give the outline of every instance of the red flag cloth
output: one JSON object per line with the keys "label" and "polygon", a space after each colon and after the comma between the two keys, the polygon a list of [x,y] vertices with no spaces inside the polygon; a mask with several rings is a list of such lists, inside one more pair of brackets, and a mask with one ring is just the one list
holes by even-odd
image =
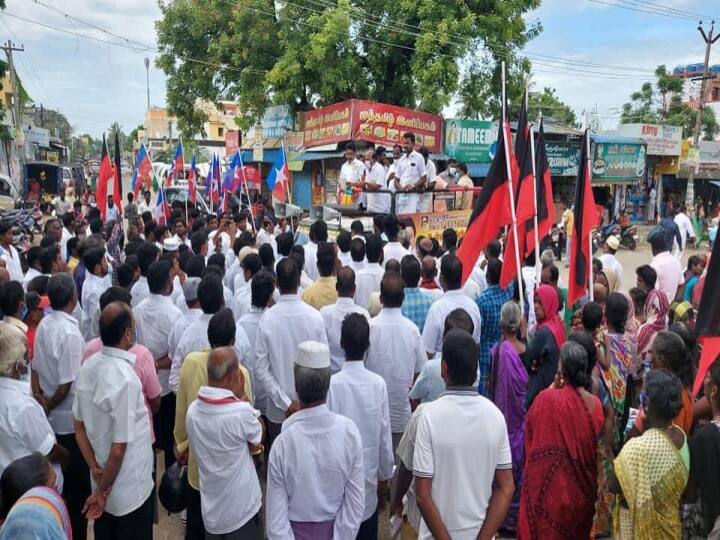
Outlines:
{"label": "red flag cloth", "polygon": [[702,350],[693,391],[694,395],[698,394],[708,369],[720,355],[720,310],[718,306],[720,302],[720,241],[715,241],[705,276],[695,326],[695,332],[698,337],[698,341],[702,344]]}
{"label": "red flag cloth", "polygon": [[597,224],[597,218],[594,199],[591,186],[591,171],[589,165],[588,149],[590,142],[590,132],[586,129],[578,169],[574,207],[574,223],[570,253],[569,283],[568,292],[568,306],[572,307],[576,301],[588,292],[588,284],[591,268],[590,234]]}
{"label": "red flag cloth", "polygon": [[[538,238],[541,242],[549,233],[555,220],[555,214],[552,185],[552,179],[544,139],[544,129],[542,121],[539,126],[535,157],[536,167],[537,212],[538,230]],[[525,255],[528,256],[535,248],[534,219],[529,219],[526,223],[526,248]]]}
{"label": "red flag cloth", "polygon": [[510,195],[508,189],[508,177],[506,157],[510,157],[512,163],[512,150],[506,143],[510,141],[510,125],[504,121],[502,128],[498,133],[497,151],[481,189],[461,244],[456,254],[462,263],[463,269],[463,284],[467,280],[475,265],[482,250],[493,240],[497,238],[498,233],[502,227],[512,222],[510,203]]}
{"label": "red flag cloth", "polygon": [[110,162],[109,154],[105,136],[104,134],[103,137],[102,156],[97,181],[96,201],[102,217],[105,222],[107,206],[108,186],[109,181],[114,175],[113,167]]}

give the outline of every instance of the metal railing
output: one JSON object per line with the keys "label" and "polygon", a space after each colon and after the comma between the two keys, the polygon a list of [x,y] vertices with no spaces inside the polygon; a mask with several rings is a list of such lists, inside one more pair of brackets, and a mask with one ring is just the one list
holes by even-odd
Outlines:
{"label": "metal railing", "polygon": [[[405,195],[416,195],[421,196],[430,194],[432,198],[428,212],[443,212],[455,210],[455,207],[458,202],[462,203],[462,200],[458,200],[458,195],[472,193],[473,198],[481,191],[481,187],[471,187],[453,186],[448,188],[438,189],[429,189],[413,190],[405,192],[386,189],[382,189],[374,191],[366,190],[353,191],[353,197],[357,193],[362,193],[366,195],[389,195],[391,198],[391,213],[396,213],[397,203],[397,197]],[[350,205],[337,204],[329,205],[347,213],[356,212],[361,212],[358,202]],[[471,201],[469,209],[472,209],[474,201]]]}

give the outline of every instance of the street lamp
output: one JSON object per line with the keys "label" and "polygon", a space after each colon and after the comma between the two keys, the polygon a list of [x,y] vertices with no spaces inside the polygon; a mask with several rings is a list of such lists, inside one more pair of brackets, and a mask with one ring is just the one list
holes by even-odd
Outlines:
{"label": "street lamp", "polygon": [[146,70],[146,77],[147,99],[147,108],[149,111],[150,107],[150,98],[149,77],[149,69],[150,61],[148,57],[144,57],[144,63]]}

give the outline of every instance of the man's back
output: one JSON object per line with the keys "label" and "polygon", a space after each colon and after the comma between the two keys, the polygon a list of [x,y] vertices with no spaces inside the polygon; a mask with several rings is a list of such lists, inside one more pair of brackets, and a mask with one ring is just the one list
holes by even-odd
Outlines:
{"label": "man's back", "polygon": [[[432,498],[451,537],[455,540],[475,539],[484,521],[492,492],[492,485],[496,469],[510,469],[512,465],[511,453],[505,420],[501,412],[487,399],[478,395],[472,387],[455,391],[449,390],[437,400],[426,405],[419,420],[413,463],[415,476],[433,478]],[[423,520],[419,533],[419,538],[428,540],[432,537]]]}
{"label": "man's back", "polygon": [[360,307],[367,308],[372,293],[380,290],[380,285],[384,272],[381,266],[377,263],[369,263],[363,268],[357,271],[355,301]]}
{"label": "man's back", "polygon": [[335,304],[329,305],[320,309],[320,313],[325,324],[326,331],[331,358],[331,369],[334,373],[340,370],[344,362],[344,352],[341,347],[340,343],[341,331],[341,326],[344,319],[349,313],[359,313],[363,315],[370,321],[370,315],[366,309],[355,304],[352,298],[344,297],[340,297]]}
{"label": "man's back", "polygon": [[680,263],[677,259],[666,251],[658,254],[653,258],[650,264],[657,273],[657,277],[656,288],[664,292],[667,296],[670,303],[674,301],[677,292],[678,286],[684,283],[684,277]]}
{"label": "man's back", "polygon": [[480,342],[481,328],[481,318],[479,310],[476,303],[463,293],[461,289],[445,291],[442,297],[435,301],[429,309],[422,335],[426,352],[430,353],[441,352],[445,319],[450,312],[457,308],[461,308],[465,310],[472,319],[474,328],[473,336],[478,344]]}

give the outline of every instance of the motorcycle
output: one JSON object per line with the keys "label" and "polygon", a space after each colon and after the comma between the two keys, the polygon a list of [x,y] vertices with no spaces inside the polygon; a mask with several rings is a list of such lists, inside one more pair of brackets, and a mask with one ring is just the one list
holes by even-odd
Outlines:
{"label": "motorcycle", "polygon": [[631,251],[635,250],[637,246],[638,232],[638,226],[630,224],[623,227],[617,223],[614,222],[601,228],[599,232],[597,246],[601,247],[608,238],[613,235],[618,237],[620,241],[620,246]]}
{"label": "motorcycle", "polygon": [[20,253],[25,253],[33,244],[35,234],[42,234],[42,213],[37,206],[30,208],[12,209],[0,211],[0,223],[11,225],[13,232],[13,244]]}

